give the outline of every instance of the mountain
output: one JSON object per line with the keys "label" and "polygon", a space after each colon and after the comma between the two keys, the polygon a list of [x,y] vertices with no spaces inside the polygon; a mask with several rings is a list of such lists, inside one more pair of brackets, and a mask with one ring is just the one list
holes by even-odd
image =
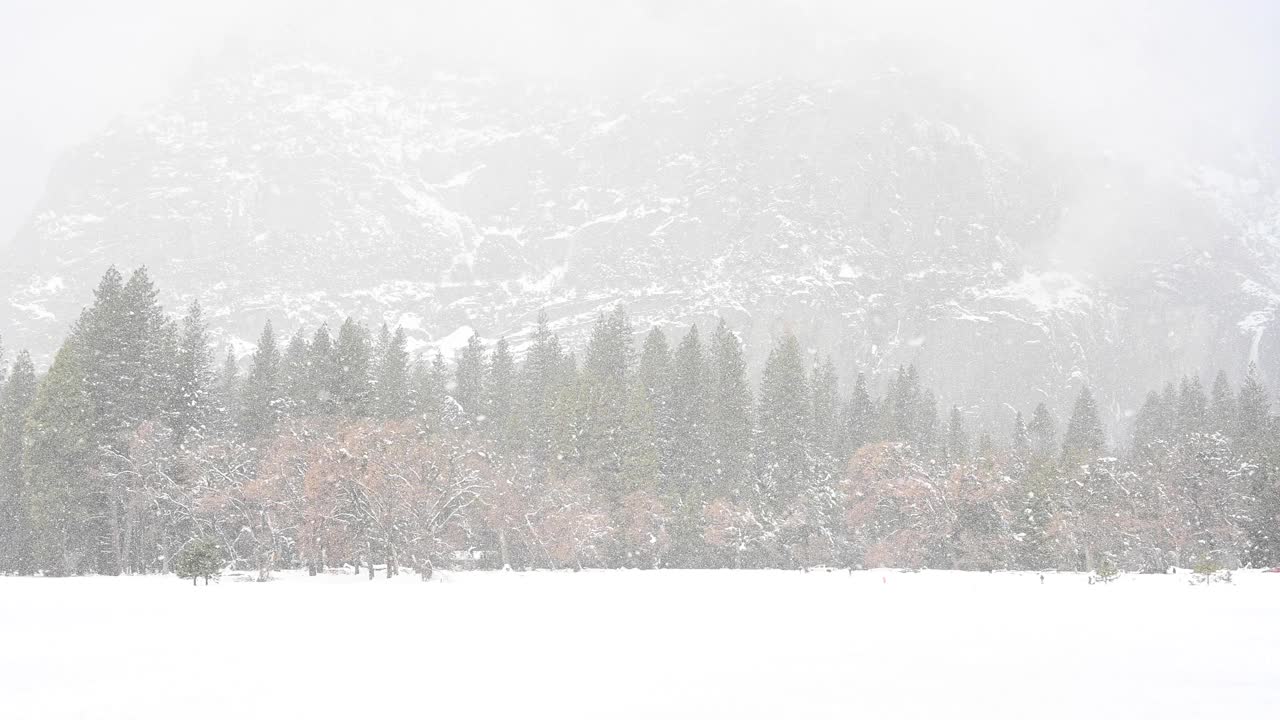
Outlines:
{"label": "mountain", "polygon": [[246,352],[268,317],[286,329],[340,322],[345,315],[405,327],[417,347],[455,347],[471,332],[520,342],[543,307],[566,342],[577,344],[600,310],[621,299],[641,330],[656,322],[671,329],[724,316],[743,334],[757,361],[784,327],[833,360],[846,380],[861,369],[879,380],[901,363],[916,362],[944,404],[993,408],[979,421],[1002,431],[1014,408],[1047,399],[1062,416],[1081,382],[1096,386],[1113,427],[1124,420],[1147,390],[1178,374],[1227,368],[1236,377],[1254,359],[1272,384],[1280,381],[1280,344],[1271,328],[1280,302],[1280,183],[1261,159],[1210,166],[1172,157],[1150,164],[1030,128],[926,76],[888,69],[843,83],[683,78],[640,90],[573,90],[533,83],[421,71],[403,61],[383,60],[359,66],[310,60],[253,58],[197,71],[160,107],[126,119],[64,156],[33,215],[0,258],[0,335],[47,359],[108,266],[148,265],[174,311],[196,296],[205,304],[220,341]]}

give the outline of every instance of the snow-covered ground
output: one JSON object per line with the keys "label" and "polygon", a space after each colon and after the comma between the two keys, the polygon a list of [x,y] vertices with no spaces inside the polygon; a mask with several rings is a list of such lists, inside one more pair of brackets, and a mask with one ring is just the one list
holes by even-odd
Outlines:
{"label": "snow-covered ground", "polygon": [[593,718],[1020,718],[1280,718],[1280,574],[1237,573],[1234,585],[1190,586],[1189,575],[1123,577],[1108,586],[1093,586],[1075,575],[995,574],[937,572],[615,571],[451,574],[425,584],[412,577],[371,581],[349,576],[285,575],[265,585],[225,578],[207,589],[170,577],[37,579],[0,577],[0,718]]}

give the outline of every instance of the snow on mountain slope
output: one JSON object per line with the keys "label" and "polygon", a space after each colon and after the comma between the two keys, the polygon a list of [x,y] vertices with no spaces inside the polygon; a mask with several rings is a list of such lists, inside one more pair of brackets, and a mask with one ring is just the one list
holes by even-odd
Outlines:
{"label": "snow on mountain slope", "polygon": [[[360,70],[305,60],[259,60],[236,69],[198,73],[154,112],[118,122],[100,137],[70,152],[55,171],[42,204],[8,250],[0,271],[0,333],[47,358],[108,265],[148,265],[174,311],[196,296],[206,305],[220,340],[246,349],[268,317],[286,330],[354,316],[407,328],[416,347],[454,343],[459,327],[519,343],[542,307],[569,343],[580,343],[596,314],[621,299],[641,327],[708,323],[721,314],[743,333],[757,361],[784,327],[835,360],[845,378],[860,369],[881,376],[904,362],[918,362],[946,404],[976,405],[993,397],[1018,406],[1046,398],[1062,409],[1082,381],[1098,385],[1115,420],[1150,386],[1178,373],[1226,367],[1237,375],[1249,357],[1258,360],[1272,382],[1280,381],[1274,317],[1280,294],[1280,197],[1262,184],[1207,170],[1190,182],[1136,175],[1096,157],[1073,157],[1000,126],[990,110],[895,71],[855,85],[821,85],[784,81],[750,84],[694,79],[639,94],[593,95],[437,72],[423,77],[394,62]],[[1159,252],[1095,265],[1062,260],[1087,241],[1109,249],[1137,241]]]}

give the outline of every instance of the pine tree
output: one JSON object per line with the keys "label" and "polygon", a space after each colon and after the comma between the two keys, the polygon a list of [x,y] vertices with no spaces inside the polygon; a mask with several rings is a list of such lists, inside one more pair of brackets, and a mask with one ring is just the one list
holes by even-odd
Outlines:
{"label": "pine tree", "polygon": [[[76,448],[83,448],[88,455],[75,457],[83,474],[58,482],[78,484],[66,494],[76,498],[76,511],[84,521],[77,529],[89,550],[80,556],[89,569],[106,574],[119,574],[126,549],[128,491],[121,476],[94,472],[106,458],[127,458],[133,433],[145,423],[165,421],[173,391],[177,350],[174,326],[156,301],[157,293],[144,267],[137,269],[125,284],[120,273],[111,267],[100,282],[92,305],[83,312],[63,349],[67,351],[58,381],[63,397],[82,392],[87,408],[88,433]],[[79,565],[63,560],[62,566]]]}
{"label": "pine tree", "polygon": [[[113,383],[125,409],[125,415],[121,418],[124,430],[131,430],[143,422],[163,417],[168,399],[175,394],[173,370],[178,353],[176,328],[157,301],[159,291],[153,284],[145,267],[140,267],[132,273],[121,294],[124,323],[116,329],[120,349],[125,353],[125,374]],[[112,332],[107,328],[99,328],[105,332]]]}
{"label": "pine tree", "polygon": [[1225,371],[1219,370],[1216,376],[1211,390],[1210,411],[1212,430],[1221,434],[1226,437],[1233,437],[1235,433],[1235,424],[1236,414],[1234,393],[1227,378]]}
{"label": "pine tree", "polygon": [[450,407],[453,401],[448,394],[448,374],[443,356],[438,350],[429,362],[425,360],[418,365],[418,381],[419,413],[425,428],[429,432],[439,432],[452,427]]}
{"label": "pine tree", "polygon": [[667,491],[678,489],[677,478],[679,473],[678,444],[679,428],[677,424],[673,380],[671,351],[665,334],[660,328],[654,327],[644,339],[636,371],[636,383],[650,409],[653,439],[660,482]]}
{"label": "pine tree", "polygon": [[538,314],[537,324],[519,376],[519,413],[521,421],[515,424],[520,436],[519,443],[530,456],[534,465],[545,468],[557,452],[557,428],[563,419],[556,408],[567,391],[564,385],[566,359],[560,347],[558,339],[550,330],[547,314],[543,311]]}
{"label": "pine tree", "polygon": [[853,390],[844,408],[843,419],[843,454],[847,455],[872,442],[875,435],[877,409],[868,392],[865,375],[860,372],[856,376]]}
{"label": "pine tree", "polygon": [[1148,394],[1135,419],[1133,434],[1133,451],[1140,458],[1149,460],[1163,453],[1165,443],[1171,439],[1165,435],[1163,398],[1152,390]]}
{"label": "pine tree", "polygon": [[1012,435],[1012,449],[1015,457],[1024,463],[1030,455],[1031,445],[1031,441],[1028,429],[1024,422],[1022,413],[1017,411],[1015,417]]}
{"label": "pine tree", "polygon": [[647,393],[641,383],[635,383],[628,395],[625,420],[627,431],[621,438],[622,445],[620,474],[624,493],[639,491],[656,491],[658,484],[658,450],[653,410]]}
{"label": "pine tree", "polygon": [[827,472],[834,473],[834,462],[840,448],[838,380],[834,365],[828,356],[821,365],[815,365],[812,371],[812,396],[813,440]]}
{"label": "pine tree", "polygon": [[949,417],[947,447],[947,458],[954,463],[962,463],[967,461],[969,457],[969,437],[965,428],[963,415],[958,406],[953,406]]}
{"label": "pine tree", "polygon": [[981,461],[985,469],[990,470],[993,466],[992,464],[995,459],[996,451],[995,445],[993,440],[989,433],[984,432],[980,434],[976,450],[976,458]]}
{"label": "pine tree", "polygon": [[485,395],[484,380],[487,372],[484,345],[478,335],[474,334],[468,340],[466,346],[459,352],[456,360],[454,397],[470,423],[479,423],[484,415],[484,399]]}
{"label": "pine tree", "polygon": [[28,513],[32,526],[31,546],[35,569],[54,575],[67,575],[90,570],[99,537],[92,518],[101,516],[101,506],[93,498],[93,490],[85,481],[98,453],[94,430],[94,410],[86,380],[86,351],[79,345],[80,329],[79,324],[62,346],[40,385],[30,411],[23,461]]}
{"label": "pine tree", "polygon": [[705,500],[709,492],[713,474],[707,449],[710,438],[710,382],[706,356],[697,326],[692,324],[676,348],[670,370],[670,387],[667,400],[670,406],[670,420],[665,430],[674,449],[674,464],[672,468],[672,478],[691,512]]}
{"label": "pine tree", "polygon": [[233,349],[228,347],[223,363],[215,382],[215,422],[220,434],[227,435],[238,434],[241,417],[241,391],[238,366]]}
{"label": "pine tree", "polygon": [[1041,570],[1054,565],[1048,529],[1051,513],[1048,491],[1049,483],[1043,467],[1029,471],[1023,483],[1023,491],[1011,522],[1011,529],[1018,542],[1014,549],[1014,558],[1017,568]]}
{"label": "pine tree", "polygon": [[752,413],[753,402],[746,376],[746,366],[740,341],[721,318],[712,337],[710,379],[711,386],[709,419],[711,464],[716,478],[717,494],[733,498],[739,497],[747,488],[750,478],[753,428]]}
{"label": "pine tree", "polygon": [[760,386],[758,438],[760,477],[775,506],[782,507],[808,486],[810,471],[811,430],[812,426],[809,385],[799,344],[794,335],[787,333],[771,350],[765,365]]}
{"label": "pine tree", "polygon": [[1245,378],[1241,384],[1236,405],[1236,439],[1238,446],[1247,456],[1257,462],[1263,458],[1268,443],[1268,435],[1270,428],[1270,402],[1266,390],[1262,384],[1255,365],[1250,363]]}
{"label": "pine tree", "polygon": [[486,414],[490,420],[490,427],[505,441],[509,440],[511,431],[510,424],[515,411],[516,395],[516,380],[514,359],[505,337],[498,340],[490,357],[488,365],[488,373],[484,382],[485,396],[484,405]]}
{"label": "pine tree", "polygon": [[1179,402],[1178,392],[1173,382],[1167,381],[1161,394],[1160,411],[1157,422],[1157,433],[1159,437],[1172,439],[1179,436],[1182,432],[1181,419],[1178,414]]}
{"label": "pine tree", "polygon": [[330,389],[337,415],[351,418],[367,417],[370,413],[370,404],[372,395],[371,376],[371,353],[368,332],[365,327],[348,317],[340,328],[334,349],[335,371],[335,382]]}
{"label": "pine tree", "polygon": [[83,313],[75,331],[77,346],[84,360],[81,366],[92,411],[96,443],[120,447],[128,433],[145,421],[162,417],[168,400],[173,396],[173,369],[176,352],[173,326],[156,301],[157,293],[144,267],[136,270],[126,284],[116,268],[110,268],[99,283],[93,305]]}
{"label": "pine tree", "polygon": [[671,553],[671,564],[683,567],[705,566],[707,549],[702,538],[702,530],[704,509],[718,490],[714,452],[708,452],[713,436],[713,378],[697,325],[691,325],[672,356],[668,384],[664,396],[668,409],[663,427],[663,446],[670,448],[672,461],[667,474],[671,508],[668,531],[675,545]]}
{"label": "pine tree", "polygon": [[174,440],[181,444],[190,434],[198,436],[208,432],[213,410],[212,387],[213,383],[212,360],[208,335],[199,301],[192,301],[184,318],[174,371],[174,392],[169,402],[169,418]]}
{"label": "pine tree", "polygon": [[38,392],[34,366],[28,353],[22,350],[18,355],[0,391],[0,573],[11,572],[29,575],[34,569],[31,526],[26,487],[27,469],[23,458],[26,433],[26,418]]}
{"label": "pine tree", "polygon": [[1039,403],[1034,410],[1028,429],[1034,454],[1040,458],[1049,458],[1057,453],[1057,428],[1055,420],[1044,403]]}
{"label": "pine tree", "polygon": [[619,305],[611,313],[600,315],[589,340],[582,370],[578,420],[578,450],[593,474],[598,487],[609,499],[616,500],[621,497],[620,473],[623,451],[629,375],[632,364],[632,330],[624,309]]}
{"label": "pine tree", "polygon": [[886,397],[885,415],[883,424],[885,436],[889,439],[908,443],[919,454],[928,454],[934,451],[937,443],[936,419],[936,401],[932,392],[922,388],[918,372],[914,365],[898,368],[897,377],[890,387]]}
{"label": "pine tree", "polygon": [[584,459],[578,449],[584,429],[580,423],[581,415],[579,410],[583,405],[583,390],[584,386],[576,357],[572,352],[563,352],[555,368],[551,388],[549,413],[550,423],[547,441],[551,458],[561,461],[571,459],[578,461]]}
{"label": "pine tree", "polygon": [[623,306],[619,304],[610,312],[599,316],[588,344],[582,370],[585,377],[595,382],[616,385],[625,382],[633,362],[633,351],[632,330],[629,319]]}
{"label": "pine tree", "polygon": [[184,545],[176,557],[175,568],[175,574],[180,578],[190,578],[196,586],[198,578],[203,578],[207,586],[210,579],[220,575],[224,562],[221,551],[213,540],[202,538],[195,538]]}
{"label": "pine tree", "polygon": [[1094,399],[1087,385],[1081,391],[1076,402],[1064,436],[1063,445],[1063,461],[1068,465],[1083,463],[1094,459],[1105,453],[1106,448],[1105,437]]}
{"label": "pine tree", "polygon": [[1253,504],[1247,524],[1247,543],[1246,562],[1255,567],[1271,567],[1280,565],[1280,470],[1277,465],[1280,460],[1280,449],[1276,442],[1277,425],[1270,416],[1270,401],[1267,392],[1260,379],[1255,365],[1250,363],[1236,401],[1235,444],[1239,457],[1246,463],[1249,489]]}
{"label": "pine tree", "polygon": [[403,419],[413,414],[414,396],[410,388],[410,373],[406,334],[403,328],[397,328],[394,333],[388,333],[384,324],[377,364],[376,403],[378,417],[385,419]]}
{"label": "pine tree", "polygon": [[300,329],[291,338],[284,352],[281,365],[281,385],[284,402],[284,414],[293,417],[303,417],[310,414],[314,407],[315,394],[311,382],[311,365],[310,348]]}
{"label": "pine tree", "polygon": [[265,325],[252,359],[252,365],[243,387],[241,429],[249,439],[260,437],[272,429],[281,416],[284,403],[281,386],[280,367],[281,360],[272,325],[269,320]]}
{"label": "pine tree", "polygon": [[315,332],[309,345],[309,387],[301,396],[306,414],[313,415],[331,415],[337,413],[337,401],[333,392],[340,382],[340,377],[337,354],[335,344],[326,324],[322,324]]}
{"label": "pine tree", "polygon": [[647,398],[665,405],[667,401],[672,381],[672,353],[665,333],[658,327],[653,327],[646,336],[642,345],[636,372],[637,379]]}
{"label": "pine tree", "polygon": [[919,387],[918,376],[914,367],[899,366],[896,378],[890,387],[886,397],[887,406],[888,438],[900,442],[917,443],[916,431],[918,426],[916,415],[919,409],[921,392]]}
{"label": "pine tree", "polygon": [[1174,412],[1176,416],[1175,426],[1177,434],[1181,436],[1186,436],[1206,433],[1209,423],[1209,411],[1208,398],[1198,376],[1184,376],[1180,382],[1177,406]]}
{"label": "pine tree", "polygon": [[129,367],[137,361],[136,338],[130,338],[122,342],[117,342],[117,336],[125,334],[124,278],[113,265],[106,272],[95,289],[93,305],[82,313],[80,321],[75,331],[77,347],[82,348],[83,360],[78,366],[83,369],[87,392],[93,406],[92,421],[99,427],[99,436],[123,429],[125,412],[123,395],[133,388],[119,383],[119,378],[129,378],[137,373]]}
{"label": "pine tree", "polygon": [[923,454],[937,453],[942,450],[938,435],[937,422],[937,406],[936,397],[932,390],[925,390],[921,393],[919,403],[915,413],[916,419],[916,430],[913,445]]}

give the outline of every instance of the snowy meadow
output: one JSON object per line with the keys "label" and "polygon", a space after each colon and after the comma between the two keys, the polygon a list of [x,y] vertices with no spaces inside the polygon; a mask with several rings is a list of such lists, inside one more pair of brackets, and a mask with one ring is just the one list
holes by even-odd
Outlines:
{"label": "snowy meadow", "polygon": [[1240,570],[1230,584],[1192,585],[1189,573],[1122,576],[1109,584],[1090,584],[1085,574],[975,573],[940,571],[670,571],[440,573],[427,584],[408,574],[372,582],[352,575],[285,573],[264,584],[234,574],[199,588],[170,576],[43,578],[0,577],[0,678],[0,715],[11,718],[456,717],[653,718],[973,717],[996,718],[1268,718],[1280,707],[1280,574]]}

